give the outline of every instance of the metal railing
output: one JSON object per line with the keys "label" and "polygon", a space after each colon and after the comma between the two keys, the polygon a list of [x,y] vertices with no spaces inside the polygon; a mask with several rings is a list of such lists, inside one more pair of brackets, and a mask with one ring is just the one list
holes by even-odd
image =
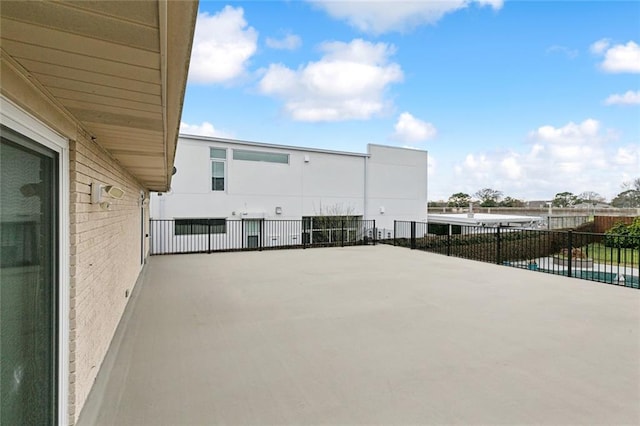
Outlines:
{"label": "metal railing", "polygon": [[540,230],[502,227],[483,227],[456,225],[439,225],[420,222],[396,221],[394,227],[395,238],[380,241],[385,243],[451,256],[576,278],[635,288],[640,288],[640,237],[569,231]]}
{"label": "metal railing", "polygon": [[378,238],[375,220],[367,220],[349,218],[342,220],[317,221],[252,219],[238,220],[208,219],[150,219],[150,255],[189,253],[208,253],[225,251],[258,250],[292,248],[328,247],[375,244]]}

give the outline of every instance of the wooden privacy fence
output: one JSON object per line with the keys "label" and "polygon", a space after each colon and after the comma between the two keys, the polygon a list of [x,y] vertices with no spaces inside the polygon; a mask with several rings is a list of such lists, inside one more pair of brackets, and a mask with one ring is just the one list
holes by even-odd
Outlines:
{"label": "wooden privacy fence", "polygon": [[636,217],[630,216],[594,216],[594,233],[603,233],[607,231],[611,228],[617,223],[621,222],[627,225],[631,224]]}

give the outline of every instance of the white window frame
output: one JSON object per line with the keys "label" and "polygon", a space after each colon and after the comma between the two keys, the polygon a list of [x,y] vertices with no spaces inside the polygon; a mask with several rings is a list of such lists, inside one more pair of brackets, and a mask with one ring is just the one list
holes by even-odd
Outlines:
{"label": "white window frame", "polygon": [[[213,158],[210,153],[210,160],[210,180],[209,184],[210,188],[210,192],[215,193],[227,193],[227,177],[228,163],[227,165],[228,149],[226,148],[218,147],[214,146],[210,146],[209,150],[211,153],[211,148],[225,151],[225,159],[219,158]],[[214,176],[213,175],[213,162],[219,162],[223,163],[224,171],[223,181],[224,185],[223,190],[214,190],[212,185]]]}
{"label": "white window frame", "polygon": [[25,111],[13,102],[0,94],[0,122],[7,127],[21,134],[35,142],[57,153],[59,157],[58,174],[59,184],[59,204],[58,219],[59,235],[58,248],[59,252],[58,279],[59,285],[58,310],[59,314],[58,323],[58,352],[57,356],[58,364],[58,425],[68,424],[69,374],[69,334],[70,330],[69,317],[70,292],[69,287],[69,240],[69,143],[68,139],[59,134]]}

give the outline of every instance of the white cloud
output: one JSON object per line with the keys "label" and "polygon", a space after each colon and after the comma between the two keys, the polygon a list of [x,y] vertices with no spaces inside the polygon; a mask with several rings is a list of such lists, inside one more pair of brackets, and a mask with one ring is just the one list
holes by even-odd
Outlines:
{"label": "white cloud", "polygon": [[579,123],[570,122],[562,126],[544,125],[530,132],[528,136],[530,141],[529,148],[523,151],[512,150],[470,153],[454,167],[456,187],[455,192],[461,191],[471,193],[481,188],[487,187],[502,191],[507,196],[531,199],[543,199],[551,197],[557,192],[568,191],[576,194],[586,191],[595,191],[609,198],[615,196],[619,192],[619,187],[624,175],[636,175],[640,167],[640,146],[632,144],[624,147],[614,146],[616,136],[615,132],[605,129],[599,121],[594,119],[587,119]]}
{"label": "white cloud", "polygon": [[434,157],[429,153],[427,157],[427,163],[428,171],[427,169],[428,177],[431,177],[435,175],[437,171],[438,163],[438,162],[435,157]]}
{"label": "white cloud", "polygon": [[218,83],[228,81],[238,77],[244,73],[247,62],[256,51],[258,34],[256,30],[248,25],[244,18],[244,12],[242,8],[234,8],[227,5],[223,10],[214,15],[210,15],[205,12],[198,14],[194,37],[189,74],[190,81],[201,83]]}
{"label": "white cloud", "polygon": [[184,134],[193,135],[206,136],[228,138],[232,136],[228,133],[217,129],[210,123],[206,121],[200,124],[189,124],[185,122],[180,122],[180,133]]}
{"label": "white cloud", "polygon": [[497,10],[501,9],[504,3],[504,0],[476,0],[476,4],[477,3],[482,6],[491,6],[493,9]]}
{"label": "white cloud", "polygon": [[312,122],[323,121],[336,121],[356,119],[367,119],[383,112],[388,105],[384,98],[384,92],[389,85],[403,80],[403,72],[398,64],[389,62],[389,58],[394,52],[393,46],[383,43],[369,43],[358,38],[349,43],[339,42],[325,42],[319,47],[325,54],[319,61],[309,63],[294,70],[280,64],[271,64],[264,74],[259,84],[259,89],[262,94],[278,97],[283,100],[285,112],[295,120]]}
{"label": "white cloud", "polygon": [[557,45],[553,45],[548,48],[547,49],[547,53],[559,53],[564,55],[570,59],[572,59],[576,58],[579,54],[579,53],[576,49],[572,49],[565,46]]}
{"label": "white cloud", "polygon": [[518,179],[522,178],[523,172],[523,166],[519,163],[518,158],[515,154],[506,157],[501,160],[500,165],[505,175],[510,179]]}
{"label": "white cloud", "polygon": [[302,41],[300,37],[294,34],[288,34],[281,39],[277,39],[269,37],[266,40],[266,44],[269,48],[287,50],[294,50],[298,48],[302,45]]}
{"label": "white cloud", "polygon": [[640,91],[628,91],[623,94],[612,94],[603,102],[607,105],[635,105],[640,104]]}
{"label": "white cloud", "polygon": [[594,119],[586,119],[581,123],[577,124],[570,122],[563,127],[557,128],[549,125],[543,126],[529,133],[529,137],[532,139],[553,144],[578,144],[591,139],[597,136],[600,129],[600,123]]}
{"label": "white cloud", "polygon": [[321,0],[308,0],[334,18],[347,21],[350,25],[364,32],[378,34],[393,31],[404,32],[409,31],[421,25],[434,24],[446,14],[465,8],[474,3],[480,6],[489,6],[496,10],[500,9],[503,5],[503,0],[448,0],[442,1],[424,0],[402,1],[381,1],[359,0],[343,1]]}
{"label": "white cloud", "polygon": [[596,54],[600,55],[604,55],[604,59],[600,66],[605,72],[614,73],[640,73],[640,46],[633,41],[629,41],[625,44],[620,44],[611,46],[608,40],[604,39],[596,42],[591,45],[591,51]]}
{"label": "white cloud", "polygon": [[631,145],[623,147],[619,147],[614,158],[614,163],[619,166],[631,166],[635,167],[636,171],[640,170],[640,145]]}
{"label": "white cloud", "polygon": [[408,112],[403,112],[399,117],[394,127],[395,131],[392,137],[395,140],[406,143],[415,143],[422,142],[435,137],[437,133],[437,131],[434,125],[416,118]]}
{"label": "white cloud", "polygon": [[610,45],[610,40],[605,38],[597,41],[593,43],[590,47],[590,51],[595,54],[599,55],[603,53]]}

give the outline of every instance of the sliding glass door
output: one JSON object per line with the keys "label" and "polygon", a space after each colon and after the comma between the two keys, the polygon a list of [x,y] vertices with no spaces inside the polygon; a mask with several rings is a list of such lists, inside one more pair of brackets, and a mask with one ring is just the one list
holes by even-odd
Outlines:
{"label": "sliding glass door", "polygon": [[58,379],[58,296],[59,234],[58,223],[59,207],[58,154],[2,125],[0,151],[0,381],[1,388],[0,425],[44,425],[56,423],[58,407],[57,387]]}

